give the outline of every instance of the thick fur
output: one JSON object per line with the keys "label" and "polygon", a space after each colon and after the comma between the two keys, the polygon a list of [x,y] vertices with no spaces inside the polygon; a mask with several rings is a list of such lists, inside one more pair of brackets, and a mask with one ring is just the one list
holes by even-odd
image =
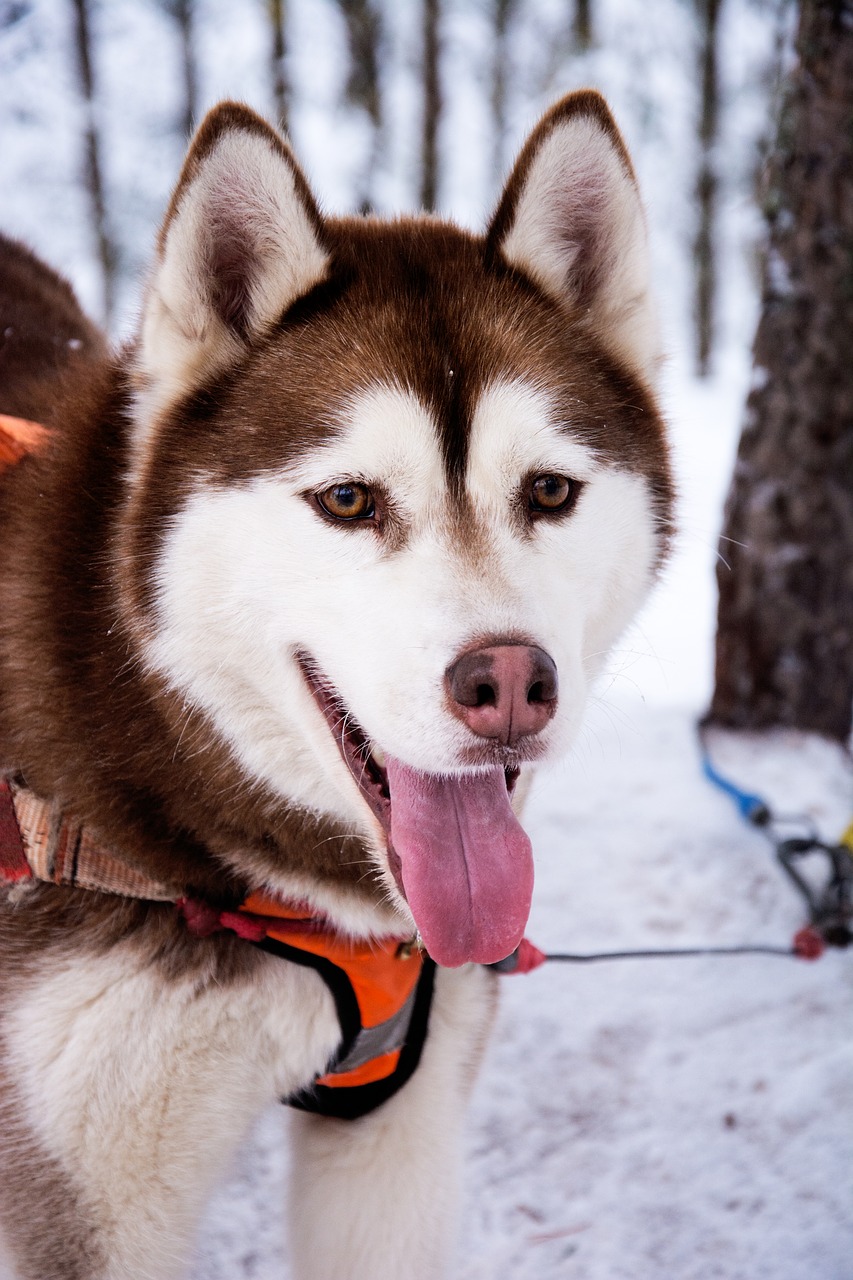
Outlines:
{"label": "thick fur", "polygon": [[[410,933],[415,925],[390,862],[385,834],[347,768],[296,658],[307,653],[375,747],[424,772],[452,776],[496,764],[523,769],[566,752],[579,725],[588,687],[650,585],[667,547],[672,496],[664,433],[653,392],[659,350],[646,276],[644,219],[626,150],[601,98],[585,92],[558,103],[529,138],[484,238],[434,219],[324,219],[286,143],[245,107],[227,103],[210,114],[193,143],[160,234],[137,341],[112,358],[61,280],[20,247],[0,241],[0,342],[24,315],[28,337],[3,358],[0,410],[54,425],[54,444],[0,479],[0,766],[73,813],[141,872],[228,907],[256,888],[309,903],[355,936]],[[0,916],[0,1217],[9,1275],[19,1280],[166,1280],[186,1273],[201,1205],[261,1108],[321,1074],[339,1039],[332,999],[319,977],[225,935],[192,939],[173,908],[45,886],[11,892]],[[439,1280],[451,1264],[461,1116],[494,1011],[493,975],[468,965],[440,972],[425,1056],[413,1080],[377,1113],[352,1123],[295,1116],[290,1221],[299,1280]],[[546,728],[521,744],[500,747],[475,736],[448,707],[445,674],[459,653],[490,642],[536,644],[559,669],[560,701]],[[344,525],[326,517],[315,495],[352,479],[373,490],[377,519]],[[569,475],[579,496],[571,511],[534,521],[525,497],[531,476]]]}

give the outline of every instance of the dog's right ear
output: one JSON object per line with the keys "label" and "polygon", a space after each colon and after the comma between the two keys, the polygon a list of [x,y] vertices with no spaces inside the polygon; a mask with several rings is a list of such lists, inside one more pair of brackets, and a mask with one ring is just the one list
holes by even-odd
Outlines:
{"label": "dog's right ear", "polygon": [[323,220],[305,179],[285,142],[256,114],[241,104],[224,102],[209,112],[193,140],[158,239],[157,255],[144,307],[137,359],[140,398],[150,422],[157,413],[239,359],[252,339],[274,323],[288,306],[327,276],[330,258],[323,244]]}

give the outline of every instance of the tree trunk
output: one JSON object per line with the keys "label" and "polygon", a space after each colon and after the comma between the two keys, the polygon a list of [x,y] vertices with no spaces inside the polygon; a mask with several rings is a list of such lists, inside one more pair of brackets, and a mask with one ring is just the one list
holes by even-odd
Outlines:
{"label": "tree trunk", "polygon": [[798,61],[783,110],[769,188],[770,239],[761,316],[754,347],[754,376],[733,482],[725,513],[721,554],[731,565],[717,567],[720,595],[715,688],[709,717],[719,724],[752,729],[787,725],[844,741],[850,736],[853,706],[853,202],[853,0],[801,0]]}
{"label": "tree trunk", "polygon": [[274,105],[278,127],[283,131],[287,132],[290,101],[290,91],[285,63],[286,53],[286,0],[268,0],[268,15],[272,34],[271,55],[271,68]]}
{"label": "tree trunk", "polygon": [[506,97],[508,76],[507,57],[508,50],[507,33],[509,24],[516,6],[516,0],[494,0],[493,12],[494,18],[494,51],[491,100],[493,144],[493,173],[496,184],[500,182],[505,169],[506,121]]}
{"label": "tree trunk", "polygon": [[109,233],[101,156],[101,140],[96,121],[89,0],[72,0],[75,20],[75,42],[80,90],[85,105],[86,119],[84,142],[85,155],[84,166],[85,182],[89,195],[93,228],[103,280],[103,311],[106,324],[110,323],[114,311],[116,279],[118,262],[116,250]]}
{"label": "tree trunk", "polygon": [[438,176],[437,145],[438,129],[441,111],[441,96],[439,74],[439,30],[440,9],[439,0],[423,0],[423,87],[424,99],[422,145],[422,164],[420,202],[424,210],[433,211],[436,205]]}
{"label": "tree trunk", "polygon": [[193,29],[194,7],[194,0],[172,0],[171,8],[179,30],[181,49],[184,95],[182,118],[182,132],[187,139],[191,136],[198,122],[198,95],[195,50]]}
{"label": "tree trunk", "polygon": [[575,6],[572,30],[575,47],[579,52],[584,52],[590,49],[593,42],[592,9],[591,0],[575,0]]}
{"label": "tree trunk", "polygon": [[347,28],[349,58],[349,71],[346,88],[346,96],[351,105],[365,112],[371,127],[371,139],[370,152],[357,201],[361,212],[368,213],[373,209],[373,177],[381,155],[383,130],[383,119],[380,71],[382,36],[382,21],[380,12],[372,0],[338,0]]}
{"label": "tree trunk", "polygon": [[694,243],[696,354],[697,371],[701,377],[708,375],[714,341],[714,327],[717,284],[716,249],[716,231],[717,181],[715,151],[718,133],[719,95],[717,41],[721,0],[699,0],[701,23],[701,50],[700,57],[701,99],[699,129],[700,164],[696,190],[698,213],[698,226]]}

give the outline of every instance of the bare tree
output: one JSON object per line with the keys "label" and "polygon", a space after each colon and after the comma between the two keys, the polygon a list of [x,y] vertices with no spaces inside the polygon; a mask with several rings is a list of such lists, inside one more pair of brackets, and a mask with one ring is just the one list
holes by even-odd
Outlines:
{"label": "bare tree", "polygon": [[181,121],[181,130],[185,137],[191,136],[198,122],[198,83],[194,31],[194,0],[164,0],[165,8],[175,21],[178,29],[180,43],[183,90],[183,105]]}
{"label": "bare tree", "polygon": [[373,177],[380,158],[383,133],[383,118],[380,70],[383,33],[382,15],[374,0],[338,0],[346,24],[349,58],[349,72],[346,85],[346,95],[350,104],[365,113],[371,129],[371,141],[366,170],[361,180],[358,204],[363,212],[369,212],[373,206]]}
{"label": "bare tree", "polygon": [[438,178],[438,159],[437,142],[442,103],[439,68],[440,56],[440,0],[423,0],[422,20],[423,42],[422,62],[423,84],[423,104],[422,160],[420,200],[423,208],[428,211],[434,210],[436,205]]}
{"label": "bare tree", "polygon": [[847,742],[853,716],[853,363],[850,344],[853,321],[853,0],[801,0],[797,46],[798,58],[784,106],[770,170],[766,205],[770,234],[761,316],[754,345],[754,377],[733,481],[725,513],[721,554],[731,565],[718,570],[720,595],[715,688],[709,718],[729,726],[758,729],[776,725],[791,726]]}
{"label": "bare tree", "polygon": [[494,33],[494,54],[493,58],[491,96],[493,147],[493,174],[497,185],[504,173],[507,125],[506,114],[506,103],[508,72],[508,29],[517,5],[517,0],[494,0],[493,7]]}
{"label": "bare tree", "polygon": [[286,0],[267,0],[267,9],[271,33],[271,65],[273,97],[278,126],[285,132],[288,127],[290,100],[290,87],[287,75],[286,60],[287,45],[286,38]]}
{"label": "bare tree", "polygon": [[573,38],[576,49],[583,52],[589,50],[592,45],[593,41],[592,0],[575,0],[572,30]]}
{"label": "bare tree", "polygon": [[715,334],[715,312],[717,289],[716,220],[718,184],[715,153],[718,137],[719,103],[718,36],[721,0],[698,0],[701,33],[700,60],[701,101],[698,133],[699,137],[700,161],[696,190],[698,221],[694,243],[696,363],[700,377],[709,373]]}
{"label": "bare tree", "polygon": [[85,111],[84,156],[84,177],[89,196],[93,228],[103,280],[103,309],[105,321],[108,325],[114,312],[118,255],[109,231],[103,175],[101,138],[97,123],[93,68],[93,52],[89,0],[72,0],[78,78]]}

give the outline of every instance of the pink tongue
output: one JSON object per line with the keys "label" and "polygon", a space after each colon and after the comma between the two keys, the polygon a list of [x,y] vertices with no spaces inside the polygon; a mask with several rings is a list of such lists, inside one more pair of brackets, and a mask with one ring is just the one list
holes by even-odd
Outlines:
{"label": "pink tongue", "polygon": [[389,757],[386,764],[391,800],[391,844],[400,861],[403,889],[429,955],[440,965],[453,968],[469,961],[492,963],[507,957],[520,942],[529,914],[533,884],[533,862],[530,842],[511,810],[503,769],[496,767],[486,774],[447,779],[417,771]]}

